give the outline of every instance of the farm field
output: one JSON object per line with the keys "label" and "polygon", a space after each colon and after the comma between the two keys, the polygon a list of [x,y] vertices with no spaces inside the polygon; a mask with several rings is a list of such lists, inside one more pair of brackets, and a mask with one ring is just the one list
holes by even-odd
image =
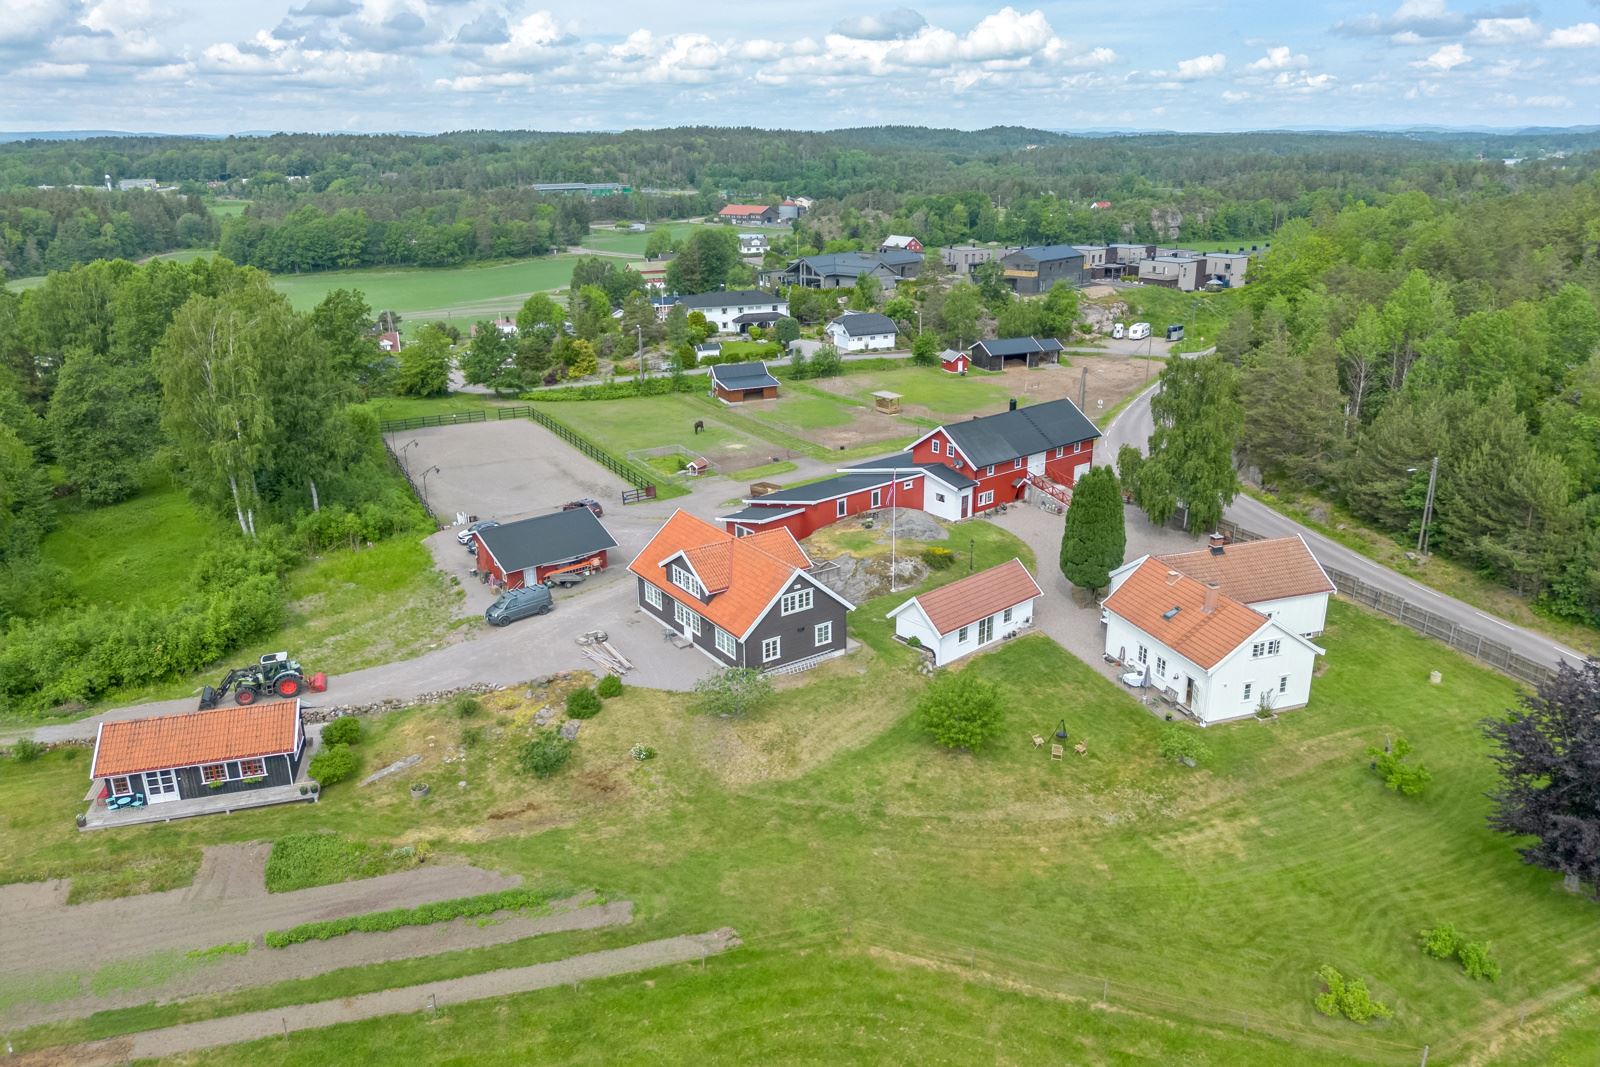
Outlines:
{"label": "farm field", "polygon": [[808,382],[804,385],[872,405],[871,392],[885,390],[902,393],[902,414],[934,425],[959,416],[989,414],[1005,410],[1008,399],[1015,397],[1021,403],[1035,403],[1068,397],[1077,402],[1083,371],[1089,371],[1085,411],[1092,419],[1144,387],[1148,372],[1144,361],[1125,357],[1072,354],[1070,364],[1032,369],[1013,367],[1002,373],[977,372],[962,378],[933,368],[911,367],[853,373],[840,377]]}
{"label": "farm field", "polygon": [[[1435,1062],[1536,1062],[1551,1049],[1577,1064],[1594,1058],[1596,1000],[1587,980],[1600,942],[1591,902],[1560,892],[1556,877],[1527,867],[1484,822],[1492,773],[1476,723],[1514,701],[1514,685],[1396,626],[1338,602],[1331,607],[1325,667],[1309,708],[1203,732],[1210,754],[1193,771],[1157,758],[1161,723],[1109,682],[1041,636],[1021,637],[966,664],[1000,687],[1005,726],[994,745],[974,757],[937,751],[917,728],[911,710],[924,682],[882,614],[914,590],[862,603],[851,622],[863,650],[780,686],[775,700],[745,719],[704,718],[688,696],[630,689],[585,725],[571,765],[546,782],[516,772],[513,747],[536,703],[508,690],[470,720],[427,708],[375,718],[360,748],[367,769],[477,729],[462,775],[470,784],[413,803],[406,789],[424,767],[363,791],[335,785],[316,808],[317,825],[375,844],[429,842],[435,854],[522,876],[534,888],[588,886],[638,905],[632,926],[416,959],[10,1033],[18,1051],[214,1015],[339,996],[727,924],[747,946],[699,965],[415,1015],[289,1036],[228,1052],[271,1063],[326,1062],[360,1049],[381,1061],[394,1050],[475,1061],[673,1059],[711,1039],[735,1058],[790,1060],[810,1049],[870,1060],[916,1048],[927,1062],[969,1062],[993,1055],[994,1025],[1045,1060],[1120,1061],[1132,1048],[1151,1061],[1241,1064],[1417,1062],[1426,1043]],[[127,858],[182,871],[203,844],[278,838],[303,827],[308,809],[294,807],[82,836],[69,823],[82,795],[83,764],[55,751],[0,776],[0,869],[11,879],[105,868]],[[1396,1018],[1367,1027],[1320,1017],[1311,1005],[1322,963],[1363,978]],[[1416,930],[1443,921],[1492,943],[1505,973],[1483,984],[1417,950]],[[1367,767],[1367,746],[1404,734],[1435,778],[1419,799],[1389,793]],[[1027,739],[1061,720],[1089,754],[1054,763]],[[977,549],[979,568],[1025,549],[992,526]],[[593,1019],[623,1006],[639,1026],[593,1028]],[[646,764],[627,757],[636,741],[659,750]]]}
{"label": "farm field", "polygon": [[[713,405],[690,393],[597,401],[569,401],[531,405],[601,442],[621,456],[641,450],[676,446],[693,455],[705,456],[717,471],[732,470],[770,462],[776,446],[722,419],[721,405]],[[705,431],[696,435],[692,429],[696,420],[705,420]]]}
{"label": "farm field", "polygon": [[362,291],[373,310],[394,309],[410,319],[406,326],[421,325],[417,320],[470,319],[514,312],[531,292],[558,289],[569,283],[575,256],[557,255],[484,265],[470,265],[448,268],[384,268],[273,276],[273,284],[298,310],[313,308],[327,293],[340,287]]}

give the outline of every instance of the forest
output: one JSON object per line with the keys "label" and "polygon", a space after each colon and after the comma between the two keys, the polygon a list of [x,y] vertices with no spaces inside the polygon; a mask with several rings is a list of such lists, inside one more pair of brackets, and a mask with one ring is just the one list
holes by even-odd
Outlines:
{"label": "forest", "polygon": [[99,189],[23,189],[0,191],[0,278],[38,275],[98,259],[135,258],[179,248],[215,247],[218,236],[217,223],[198,195],[168,196],[149,191],[112,192]]}

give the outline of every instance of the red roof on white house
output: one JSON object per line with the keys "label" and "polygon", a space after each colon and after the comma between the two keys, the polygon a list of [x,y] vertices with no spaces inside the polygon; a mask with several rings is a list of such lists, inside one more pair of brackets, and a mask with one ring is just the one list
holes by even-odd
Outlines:
{"label": "red roof on white house", "polygon": [[889,613],[891,618],[913,605],[917,606],[942,637],[1006,609],[1042,596],[1042,590],[1020,560],[1014,559],[912,598]]}

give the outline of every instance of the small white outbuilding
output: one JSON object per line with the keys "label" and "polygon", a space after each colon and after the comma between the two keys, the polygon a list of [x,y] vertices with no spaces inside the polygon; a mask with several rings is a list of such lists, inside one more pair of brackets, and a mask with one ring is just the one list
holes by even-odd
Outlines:
{"label": "small white outbuilding", "polygon": [[907,642],[913,638],[933,652],[935,666],[942,666],[994,643],[1016,635],[1032,625],[1035,601],[1044,594],[1024,565],[1016,558],[913,598],[896,607],[886,616],[895,621],[896,635]]}

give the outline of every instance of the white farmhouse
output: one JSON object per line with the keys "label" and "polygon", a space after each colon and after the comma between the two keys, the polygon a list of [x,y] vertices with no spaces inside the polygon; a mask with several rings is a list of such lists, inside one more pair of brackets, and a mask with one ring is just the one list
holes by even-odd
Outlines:
{"label": "white farmhouse", "polygon": [[[1217,584],[1222,594],[1276,620],[1303,637],[1316,638],[1325,628],[1328,597],[1337,590],[1300,535],[1230,544],[1214,532],[1205,550],[1158,556],[1160,562],[1204,584]],[[1119,583],[1118,575],[1137,566],[1137,560],[1112,573],[1110,586],[1113,591]]]}
{"label": "white farmhouse", "polygon": [[1006,639],[1031,626],[1035,601],[1044,594],[1024,565],[1014,559],[913,598],[895,608],[886,616],[895,621],[897,636],[904,640],[914,639],[933,652],[935,666],[942,666],[991,644]]}
{"label": "white farmhouse", "polygon": [[681,297],[678,301],[690,312],[700,311],[717,333],[745,333],[752,324],[768,327],[789,314],[789,305],[783,297],[758,289],[745,290],[722,290]]}
{"label": "white farmhouse", "polygon": [[1172,700],[1204,724],[1248,717],[1264,705],[1278,711],[1307,704],[1316,660],[1324,651],[1288,626],[1224,594],[1216,584],[1206,584],[1157,559],[1145,557],[1118,570],[1113,591],[1102,604],[1106,626],[1105,653],[1168,694]]}
{"label": "white farmhouse", "polygon": [[846,311],[827,325],[825,332],[837,349],[844,352],[854,352],[895,348],[897,328],[893,319],[880,313]]}

